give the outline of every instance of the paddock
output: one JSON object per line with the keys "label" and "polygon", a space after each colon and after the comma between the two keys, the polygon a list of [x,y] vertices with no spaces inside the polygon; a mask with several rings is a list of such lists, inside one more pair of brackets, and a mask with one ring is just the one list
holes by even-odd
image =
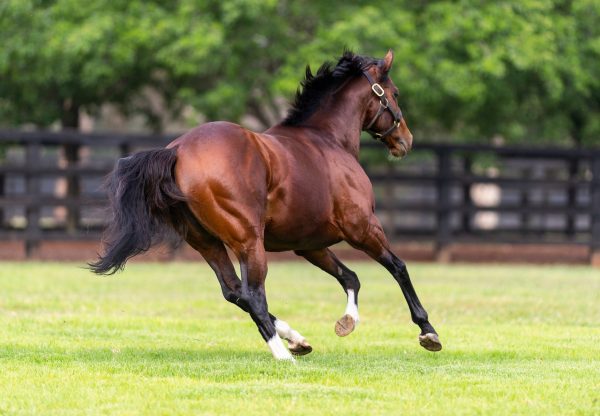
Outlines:
{"label": "paddock", "polygon": [[83,263],[4,262],[0,270],[0,414],[76,414],[85,409],[86,414],[270,414],[285,412],[321,415],[408,414],[545,414],[584,415],[600,413],[600,271],[587,266],[538,266],[408,263],[411,275],[445,342],[443,351],[431,354],[416,343],[417,333],[397,285],[384,269],[373,263],[353,262],[348,265],[361,277],[361,321],[353,334],[341,339],[334,334],[334,323],[345,307],[345,298],[336,281],[311,265],[295,262],[271,262],[267,282],[270,309],[306,335],[315,350],[293,363],[274,361],[245,313],[223,301],[214,275],[204,263],[131,263],[124,274],[100,278],[83,269]]}

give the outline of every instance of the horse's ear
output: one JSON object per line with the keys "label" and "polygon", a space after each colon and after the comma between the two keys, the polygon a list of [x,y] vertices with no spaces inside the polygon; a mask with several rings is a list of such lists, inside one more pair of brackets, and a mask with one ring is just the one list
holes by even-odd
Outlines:
{"label": "horse's ear", "polygon": [[389,49],[383,60],[382,65],[382,71],[384,74],[389,72],[392,66],[393,60],[393,53],[392,49]]}

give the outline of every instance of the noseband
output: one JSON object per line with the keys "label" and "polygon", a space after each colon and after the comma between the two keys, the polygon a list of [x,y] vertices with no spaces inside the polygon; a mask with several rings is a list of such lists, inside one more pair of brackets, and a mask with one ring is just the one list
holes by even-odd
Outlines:
{"label": "noseband", "polygon": [[[400,122],[402,119],[402,114],[400,110],[397,114],[390,106],[388,100],[385,96],[385,92],[379,83],[376,83],[372,78],[368,72],[364,71],[363,73],[370,84],[373,92],[379,99],[379,108],[376,114],[364,129],[366,131],[375,139],[381,141],[400,126]],[[386,110],[390,112],[394,120],[393,125],[383,133],[375,132],[371,129],[378,119]]]}

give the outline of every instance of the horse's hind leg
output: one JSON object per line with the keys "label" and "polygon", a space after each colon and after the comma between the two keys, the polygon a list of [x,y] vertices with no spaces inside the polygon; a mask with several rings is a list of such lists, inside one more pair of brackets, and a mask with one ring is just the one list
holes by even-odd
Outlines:
{"label": "horse's hind leg", "polygon": [[[249,306],[245,299],[242,297],[241,282],[222,242],[206,233],[197,232],[188,234],[187,240],[189,244],[201,254],[213,270],[219,282],[224,298],[228,301],[246,312],[250,311]],[[275,326],[278,335],[288,341],[288,347],[291,353],[295,355],[304,355],[311,352],[312,348],[303,336],[292,328],[284,321],[277,319],[274,315],[269,314],[271,320]]]}
{"label": "horse's hind leg", "polygon": [[347,295],[347,304],[344,316],[337,321],[335,327],[335,331],[337,335],[342,337],[351,333],[359,322],[358,305],[358,293],[360,289],[360,283],[356,274],[345,266],[328,248],[323,250],[307,251],[296,251],[295,253],[305,258],[311,263],[336,278],[343,288]]}
{"label": "horse's hind leg", "polygon": [[286,322],[278,319],[271,315],[278,335],[284,339],[288,342],[288,348],[290,352],[294,355],[304,355],[308,354],[312,352],[312,348],[305,338],[298,332],[289,326],[290,325]]}
{"label": "horse's hind leg", "polygon": [[206,233],[195,232],[187,235],[186,241],[197,251],[202,255],[214,272],[221,287],[223,297],[229,302],[239,307],[245,312],[249,312],[249,307],[241,298],[241,283],[237,276],[234,268],[222,242],[211,236]]}
{"label": "horse's hind leg", "polygon": [[266,278],[267,268],[266,256],[263,244],[261,240],[251,240],[239,245],[235,245],[231,247],[240,261],[240,266],[242,278],[241,299],[248,304],[250,316],[258,327],[259,332],[267,343],[274,357],[280,360],[293,360],[289,350],[285,348],[277,331],[275,323],[272,319],[268,311],[264,282]]}
{"label": "horse's hind leg", "polygon": [[442,345],[434,328],[429,322],[427,313],[420,301],[411,282],[405,263],[396,256],[390,249],[389,244],[381,226],[376,217],[371,217],[370,226],[368,232],[359,241],[348,240],[353,246],[363,251],[382,265],[389,271],[400,286],[409,308],[413,322],[419,326],[421,330],[419,337],[420,344],[426,349],[432,351],[438,351],[442,349]]}

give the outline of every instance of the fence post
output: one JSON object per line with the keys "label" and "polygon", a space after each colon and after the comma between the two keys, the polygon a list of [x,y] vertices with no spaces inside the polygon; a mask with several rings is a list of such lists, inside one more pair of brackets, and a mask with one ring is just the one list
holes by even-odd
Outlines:
{"label": "fence post", "polygon": [[449,262],[451,259],[450,246],[452,234],[450,219],[451,209],[450,203],[451,167],[451,158],[450,149],[446,148],[442,148],[437,151],[438,161],[438,167],[436,184],[437,194],[437,221],[436,244],[436,259],[441,262]]}
{"label": "fence post", "polygon": [[131,147],[129,143],[124,143],[126,142],[119,144],[119,150],[122,158],[128,156],[131,152]]}
{"label": "fence post", "polygon": [[[526,236],[529,232],[530,224],[531,217],[528,210],[530,203],[530,195],[531,189],[527,188],[524,188],[519,191],[519,207],[522,209],[519,215],[520,227],[520,232],[522,236]],[[526,167],[521,170],[521,178],[533,178],[535,173],[531,167]]]}
{"label": "fence post", "polygon": [[[0,174],[0,200],[5,198],[5,176],[4,174]],[[3,229],[5,224],[5,213],[4,206],[0,204],[0,229]]]}
{"label": "fence post", "polygon": [[31,258],[35,253],[39,247],[39,243],[41,238],[40,221],[40,208],[39,204],[40,188],[40,182],[38,173],[34,169],[40,166],[41,156],[41,147],[40,143],[35,142],[27,144],[26,151],[26,164],[31,170],[26,175],[26,189],[28,200],[26,207],[26,215],[27,223],[25,233],[25,254],[27,258]]}
{"label": "fence post", "polygon": [[[471,210],[473,206],[473,203],[471,195],[471,181],[462,184],[463,196],[463,208],[464,210],[462,214],[462,230],[465,234],[469,234],[472,228],[471,225]],[[463,177],[470,177],[472,174],[472,158],[470,154],[465,154],[463,157]]]}
{"label": "fence post", "polygon": [[[79,224],[80,215],[79,211],[80,207],[76,204],[70,204],[67,208],[66,228],[68,233],[73,235],[76,234]],[[72,201],[77,199],[80,194],[80,179],[78,174],[68,173],[66,178],[67,182],[66,198]],[[64,154],[67,168],[75,167],[79,161],[79,151],[80,147],[79,144],[68,144],[64,146]]]}
{"label": "fence post", "polygon": [[592,157],[591,166],[592,170],[591,193],[591,228],[590,251],[590,262],[593,266],[600,267],[600,153],[594,152]]}
{"label": "fence post", "polygon": [[394,165],[388,162],[385,166],[385,178],[382,185],[383,191],[380,197],[386,208],[387,206],[385,217],[381,218],[385,225],[390,231],[390,237],[395,240],[399,234],[396,228],[393,220],[394,216],[395,197],[394,192],[394,188],[395,180],[393,179]]}
{"label": "fence post", "polygon": [[568,179],[569,181],[567,193],[567,209],[573,210],[567,214],[566,225],[566,233],[569,238],[574,238],[576,234],[576,228],[577,186],[577,179],[579,164],[579,159],[574,157],[568,161],[569,171]]}

